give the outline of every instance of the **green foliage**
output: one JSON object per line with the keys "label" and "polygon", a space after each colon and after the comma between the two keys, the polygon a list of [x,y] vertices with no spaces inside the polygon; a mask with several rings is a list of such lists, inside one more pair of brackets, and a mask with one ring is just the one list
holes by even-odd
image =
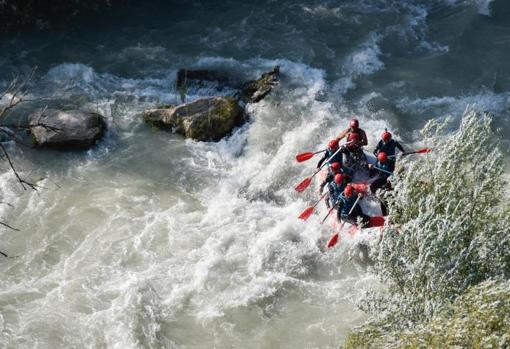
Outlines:
{"label": "green foliage", "polygon": [[[384,231],[384,240],[371,252],[375,263],[375,270],[386,287],[384,291],[371,291],[360,307],[372,314],[372,325],[377,324],[378,331],[382,334],[405,330],[421,323],[429,321],[468,289],[488,279],[508,279],[510,272],[510,207],[505,196],[504,165],[488,115],[467,111],[461,121],[460,128],[455,132],[446,134],[445,129],[450,126],[451,119],[444,122],[430,121],[422,132],[427,145],[433,148],[433,153],[407,160],[404,164],[405,170],[394,180],[395,190],[385,195],[391,208],[389,219],[391,223]],[[355,341],[355,335],[350,341]]]}
{"label": "green foliage", "polygon": [[438,314],[429,322],[417,326],[410,330],[389,333],[385,333],[374,324],[364,327],[362,331],[351,334],[345,344],[344,349],[363,348],[435,348],[439,349],[448,348],[506,348],[510,346],[510,281],[499,282],[487,281],[472,288],[465,294],[457,298],[454,303]]}

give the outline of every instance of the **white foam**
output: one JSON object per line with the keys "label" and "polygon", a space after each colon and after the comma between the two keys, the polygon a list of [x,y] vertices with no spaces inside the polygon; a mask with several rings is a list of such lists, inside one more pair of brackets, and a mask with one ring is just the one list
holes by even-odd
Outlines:
{"label": "white foam", "polygon": [[384,67],[384,63],[380,59],[381,51],[378,45],[382,37],[381,35],[373,32],[368,35],[368,37],[358,48],[345,58],[342,67],[342,74],[344,77],[339,80],[335,85],[334,89],[337,94],[344,95],[347,91],[356,87],[355,80],[363,76],[370,75],[380,70]]}
{"label": "white foam", "polygon": [[485,91],[478,93],[459,96],[449,96],[421,98],[403,98],[398,101],[397,107],[405,112],[434,113],[430,116],[443,117],[447,115],[461,115],[468,105],[473,105],[476,110],[490,112],[497,115],[504,113],[510,106],[510,93],[506,92],[500,93],[496,93],[489,91]]}
{"label": "white foam", "polygon": [[313,16],[316,16],[324,18],[332,17],[335,18],[341,18],[342,16],[341,11],[341,7],[332,7],[324,5],[309,5],[307,6],[302,6],[302,8],[304,12]]}
{"label": "white foam", "polygon": [[443,0],[443,1],[446,5],[453,6],[459,6],[463,5],[467,3],[472,5],[476,7],[477,9],[478,14],[489,17],[492,15],[491,12],[491,3],[495,2],[493,1],[495,0],[470,0],[466,1],[460,0]]}
{"label": "white foam", "polygon": [[[310,192],[298,196],[293,190],[294,184],[313,171],[315,160],[300,166],[293,159],[296,153],[321,148],[348,119],[339,116],[331,103],[315,98],[327,87],[322,70],[286,60],[254,60],[238,62],[229,59],[205,58],[201,63],[220,67],[225,64],[259,73],[280,64],[285,94],[278,88],[264,101],[250,106],[252,121],[229,138],[216,143],[172,141],[170,135],[157,132],[146,139],[139,139],[141,130],[126,134],[121,147],[108,151],[95,150],[49,169],[50,175],[62,187],[31,198],[15,212],[29,229],[12,243],[21,257],[10,261],[10,268],[25,269],[30,275],[20,284],[17,275],[2,284],[3,299],[9,302],[20,296],[20,290],[33,288],[35,301],[20,300],[15,311],[3,319],[11,334],[0,342],[6,346],[17,344],[17,338],[31,338],[28,345],[35,345],[33,333],[39,334],[44,326],[52,334],[41,340],[44,344],[68,346],[90,343],[91,347],[167,347],[189,345],[189,334],[199,336],[200,343],[228,346],[244,333],[238,326],[249,325],[261,336],[269,336],[272,330],[264,326],[265,320],[283,325],[291,319],[309,343],[325,347],[336,344],[339,333],[358,321],[359,317],[351,302],[358,292],[342,281],[364,273],[347,267],[342,243],[331,253],[322,253],[323,242],[331,235],[331,227],[319,225],[320,216],[314,216],[305,223],[296,218],[315,196]],[[140,95],[157,96],[168,88],[164,83],[170,79],[129,79],[96,72],[86,65],[60,65],[45,77],[49,85],[71,85],[75,91],[92,91],[102,98],[98,108],[106,113],[114,98],[127,108],[116,111],[128,120],[135,118],[146,102],[138,104]],[[310,321],[330,323],[343,311],[343,327],[309,327]],[[306,318],[317,307],[305,305],[328,303],[328,313],[316,312],[315,320]],[[52,308],[60,311],[51,316],[55,323],[47,324],[47,316]],[[286,340],[297,345],[298,339],[283,335]],[[294,314],[307,314],[300,319],[293,319]],[[324,207],[319,207],[318,214],[324,216]]]}
{"label": "white foam", "polygon": [[474,2],[476,5],[478,9],[478,13],[485,16],[491,16],[491,3],[495,1],[493,0],[474,0]]}

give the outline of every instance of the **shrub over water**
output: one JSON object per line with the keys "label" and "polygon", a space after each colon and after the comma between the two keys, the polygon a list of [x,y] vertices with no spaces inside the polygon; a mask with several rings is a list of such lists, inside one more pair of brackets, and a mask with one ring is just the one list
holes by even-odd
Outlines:
{"label": "shrub over water", "polygon": [[375,262],[375,270],[385,287],[381,290],[372,290],[360,306],[372,315],[372,321],[364,327],[364,334],[375,337],[408,329],[420,323],[426,323],[470,288],[486,280],[506,280],[510,275],[510,207],[505,193],[504,164],[491,123],[491,117],[468,109],[463,116],[458,130],[452,133],[446,132],[453,120],[429,122],[422,131],[426,144],[434,149],[433,153],[407,160],[403,163],[405,170],[393,179],[395,190],[385,195],[391,209],[388,226],[384,230],[384,237],[372,250],[372,257]]}

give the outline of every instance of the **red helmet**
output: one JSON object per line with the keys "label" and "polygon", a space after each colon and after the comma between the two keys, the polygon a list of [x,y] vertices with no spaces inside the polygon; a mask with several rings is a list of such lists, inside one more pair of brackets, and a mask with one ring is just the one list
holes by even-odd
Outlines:
{"label": "red helmet", "polygon": [[335,138],[334,140],[331,140],[328,144],[328,148],[334,151],[338,149],[338,142]]}
{"label": "red helmet", "polygon": [[358,119],[354,118],[350,121],[349,125],[351,128],[356,129],[359,127],[359,123]]}
{"label": "red helmet", "polygon": [[341,173],[339,173],[335,175],[334,180],[336,184],[341,184],[343,181],[343,174]]}
{"label": "red helmet", "polygon": [[382,163],[386,162],[388,158],[387,154],[384,152],[379,152],[377,156],[378,161]]}
{"label": "red helmet", "polygon": [[330,167],[333,172],[335,173],[340,171],[341,170],[341,166],[340,162],[335,162],[333,163],[332,163]]}
{"label": "red helmet", "polygon": [[352,196],[354,191],[352,186],[350,184],[346,186],[343,192],[344,196],[348,197]]}
{"label": "red helmet", "polygon": [[391,140],[392,136],[390,132],[386,131],[382,133],[381,137],[384,142],[389,142],[387,141]]}

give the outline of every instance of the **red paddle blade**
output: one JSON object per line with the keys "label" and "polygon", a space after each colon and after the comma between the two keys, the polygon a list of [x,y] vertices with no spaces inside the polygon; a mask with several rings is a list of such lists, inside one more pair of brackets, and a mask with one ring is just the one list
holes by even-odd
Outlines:
{"label": "red paddle blade", "polygon": [[296,161],[299,162],[303,162],[313,157],[314,155],[315,154],[311,152],[308,152],[304,153],[296,155]]}
{"label": "red paddle blade", "polygon": [[370,219],[368,227],[378,227],[383,226],[385,222],[385,218],[382,216],[372,216],[374,217],[370,217]]}
{"label": "red paddle blade", "polygon": [[303,211],[298,218],[303,220],[307,220],[311,215],[314,211],[314,209],[313,207],[309,207]]}
{"label": "red paddle blade", "polygon": [[363,183],[351,183],[351,186],[359,193],[366,193],[368,188],[367,184]]}
{"label": "red paddle blade", "polygon": [[312,180],[312,177],[308,177],[305,179],[295,187],[295,190],[300,193],[304,191],[310,184]]}
{"label": "red paddle blade", "polygon": [[339,239],[339,233],[337,232],[328,240],[327,247],[330,248],[334,247],[337,243]]}
{"label": "red paddle blade", "polygon": [[433,150],[430,148],[422,148],[424,149],[420,149],[415,152],[415,153],[419,154],[432,152],[431,151]]}

